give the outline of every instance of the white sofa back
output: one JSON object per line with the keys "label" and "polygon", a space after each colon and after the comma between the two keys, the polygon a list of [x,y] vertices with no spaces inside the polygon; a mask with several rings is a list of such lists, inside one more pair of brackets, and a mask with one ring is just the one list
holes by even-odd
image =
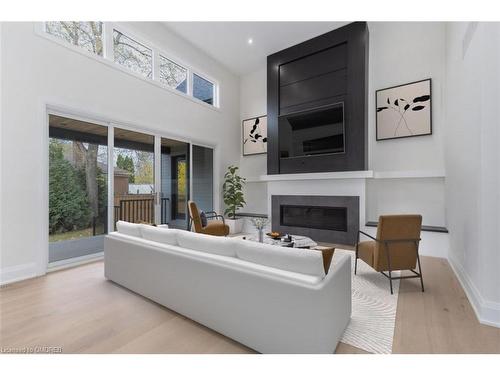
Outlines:
{"label": "white sofa back", "polygon": [[124,221],[119,221],[116,223],[117,231],[120,233],[131,236],[136,237],[142,237],[142,225],[140,224],[131,223]]}
{"label": "white sofa back", "polygon": [[[115,232],[105,236],[105,277],[137,293],[262,353],[333,353],[338,342],[350,319],[351,309],[351,284],[350,257],[343,256],[334,257],[329,273],[323,278],[284,270],[250,262],[233,256],[224,256],[162,243]],[[197,238],[202,242],[208,238],[196,236],[185,236],[183,244],[198,247]],[[238,244],[247,243],[243,240],[225,239],[235,243],[237,255]],[[182,232],[175,232],[178,237]]]}
{"label": "white sofa back", "polygon": [[118,221],[117,228],[119,233],[160,243],[217,255],[237,258],[249,262],[292,272],[324,278],[325,274],[322,253],[305,249],[287,248],[234,238],[213,236],[173,229],[159,228],[147,225]]}
{"label": "white sofa back", "polygon": [[250,262],[289,271],[315,276],[322,278],[325,276],[322,254],[320,251],[312,251],[307,249],[285,248],[278,246],[260,243],[252,241],[239,240],[236,249],[237,258]]}
{"label": "white sofa back", "polygon": [[[133,224],[139,226],[140,232],[144,239],[165,244],[177,246],[178,244],[178,229],[167,229],[159,228],[147,225]],[[118,226],[118,232],[121,233],[120,229]]]}

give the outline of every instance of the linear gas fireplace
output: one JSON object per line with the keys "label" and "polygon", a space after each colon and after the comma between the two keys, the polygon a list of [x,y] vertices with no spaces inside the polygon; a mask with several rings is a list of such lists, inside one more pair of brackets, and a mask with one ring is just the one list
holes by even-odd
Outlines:
{"label": "linear gas fireplace", "polygon": [[281,232],[307,236],[317,241],[341,244],[354,245],[359,227],[359,196],[322,196],[272,195],[272,230]]}
{"label": "linear gas fireplace", "polygon": [[306,228],[328,230],[347,232],[347,208],[345,207],[308,206],[300,205],[280,205],[280,225],[285,226],[290,226],[295,227],[300,226]]}

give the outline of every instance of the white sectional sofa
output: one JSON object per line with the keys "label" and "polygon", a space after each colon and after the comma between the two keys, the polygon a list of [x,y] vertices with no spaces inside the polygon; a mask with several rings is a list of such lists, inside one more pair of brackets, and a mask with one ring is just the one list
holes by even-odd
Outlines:
{"label": "white sectional sofa", "polygon": [[350,260],[348,256],[335,255],[327,275],[324,269],[321,252],[302,249],[282,248],[239,239],[203,235],[190,232],[119,222],[116,231],[105,237],[105,274],[106,278],[200,323],[261,353],[333,353],[344,330],[349,322],[351,313],[351,271]]}

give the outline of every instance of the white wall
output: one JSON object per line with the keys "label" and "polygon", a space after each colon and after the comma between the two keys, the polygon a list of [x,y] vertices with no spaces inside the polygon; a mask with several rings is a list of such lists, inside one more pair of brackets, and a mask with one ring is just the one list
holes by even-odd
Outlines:
{"label": "white wall", "polygon": [[450,249],[449,258],[481,322],[500,326],[500,255],[498,243],[500,200],[499,176],[500,172],[499,123],[499,104],[500,25],[496,23],[451,23],[447,25],[446,75],[446,104],[447,134],[445,142],[446,148],[446,196],[447,218],[450,234]]}
{"label": "white wall", "polygon": [[[267,154],[261,154],[259,155],[241,156],[239,163],[241,175],[248,179],[244,192],[247,205],[242,211],[253,213],[267,213],[267,184],[264,182],[258,182],[259,176],[266,174],[267,168]],[[242,127],[241,122],[245,119],[267,114],[267,78],[266,65],[253,73],[241,78],[240,99],[240,133],[242,138]],[[240,155],[242,155],[242,145],[240,140]]]}
{"label": "white wall", "polygon": [[[370,37],[369,72],[369,168],[377,171],[444,170],[444,163],[443,138],[444,134],[443,99],[442,95],[444,79],[445,47],[445,22],[369,22]],[[432,78],[432,118],[433,132],[432,136],[425,136],[383,141],[376,141],[375,128],[375,90],[419,80],[427,78]]]}
{"label": "white wall", "polygon": [[[424,175],[434,171],[444,172],[444,116],[443,93],[445,58],[445,22],[369,22],[370,40],[369,69],[369,115],[368,119],[369,135],[369,168],[377,172],[417,171]],[[427,78],[432,78],[432,135],[392,140],[376,141],[375,106],[375,91],[381,89]],[[368,201],[367,219],[375,222],[380,214],[415,212],[423,214],[423,221],[425,225],[446,226],[444,203],[444,178],[439,177],[413,179],[375,179],[368,182]]]}
{"label": "white wall", "polygon": [[[61,105],[99,117],[137,125],[147,129],[216,146],[215,161],[215,180],[219,182],[226,167],[232,161],[239,160],[240,150],[237,140],[241,134],[235,124],[239,123],[239,79],[212,59],[171,33],[161,23],[135,23],[126,25],[144,38],[172,53],[220,82],[220,111],[214,110],[161,88],[88,57],[70,50],[35,34],[33,23],[5,23],[1,32],[2,53],[1,62],[2,90],[9,94],[2,97],[3,120],[1,144],[2,214],[1,252],[2,281],[45,273],[48,237],[47,228],[47,130],[45,120],[45,104]],[[216,209],[220,204],[220,187],[216,186]]]}
{"label": "white wall", "polygon": [[404,178],[400,179],[371,179],[367,180],[367,215],[368,221],[377,221],[379,215],[383,214],[398,213],[418,213],[422,215],[425,225],[438,226],[443,226],[445,221],[444,178]]}
{"label": "white wall", "polygon": [[[417,171],[424,176],[432,171],[438,171],[442,176],[444,169],[443,142],[444,132],[443,95],[445,39],[445,23],[416,22],[406,23],[370,22],[369,107],[369,169],[376,171]],[[406,139],[375,141],[375,90],[427,78],[432,78],[433,92],[433,135]],[[424,178],[416,179],[377,179],[369,180],[367,186],[367,220],[376,221],[379,215],[386,213],[419,212],[424,216],[424,223],[428,225],[446,226],[444,203],[444,177]],[[240,118],[243,119],[266,113],[266,77],[265,60],[260,70],[241,78],[241,103]],[[252,180],[266,173],[266,155],[241,157],[240,164],[242,174]],[[266,185],[250,182],[247,186],[247,198],[251,202],[244,211],[257,212],[267,212],[266,207],[253,203],[266,196]],[[441,249],[439,254],[446,254],[447,249]]]}

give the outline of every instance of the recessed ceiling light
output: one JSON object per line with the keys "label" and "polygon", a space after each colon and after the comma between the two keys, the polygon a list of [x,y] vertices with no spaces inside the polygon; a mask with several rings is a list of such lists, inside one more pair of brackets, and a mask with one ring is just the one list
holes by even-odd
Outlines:
{"label": "recessed ceiling light", "polygon": [[253,44],[253,39],[251,38],[248,39],[248,44],[251,44],[249,45]]}

